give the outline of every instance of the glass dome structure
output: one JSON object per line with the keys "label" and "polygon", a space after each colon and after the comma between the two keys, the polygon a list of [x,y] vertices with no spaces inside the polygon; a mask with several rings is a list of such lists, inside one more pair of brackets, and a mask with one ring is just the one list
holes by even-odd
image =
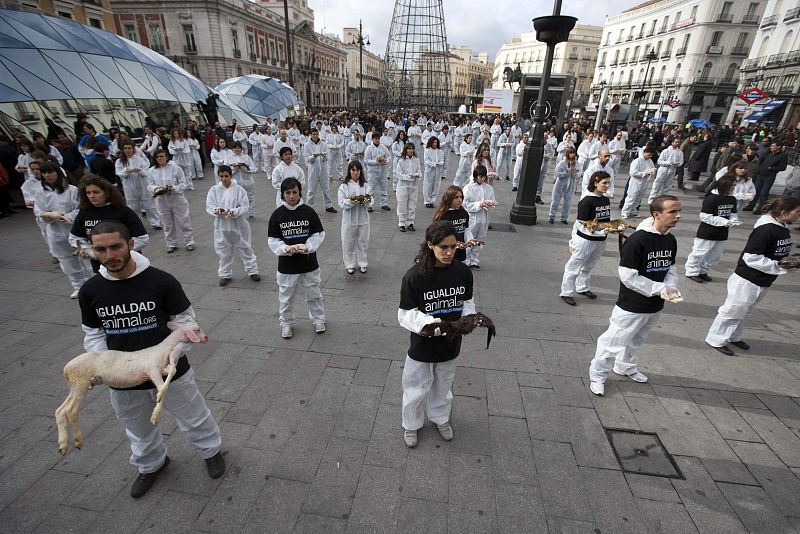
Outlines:
{"label": "glass dome structure", "polygon": [[215,91],[224,96],[231,102],[252,115],[261,118],[270,118],[276,120],[284,120],[289,117],[301,114],[303,106],[296,92],[292,87],[278,79],[259,75],[251,74],[228,79],[217,86]]}
{"label": "glass dome structure", "polygon": [[[72,125],[77,113],[85,113],[98,130],[106,131],[111,127],[127,126],[133,133],[143,126],[148,118],[158,125],[171,125],[174,114],[180,114],[183,123],[190,117],[202,125],[206,122],[201,106],[213,90],[171,61],[150,49],[106,31],[72,21],[34,13],[0,9],[0,127],[7,132],[47,131],[43,120],[50,118],[67,132],[72,132]],[[217,99],[217,117],[222,125],[231,124],[234,119],[243,124],[251,124],[255,119],[223,97]]]}

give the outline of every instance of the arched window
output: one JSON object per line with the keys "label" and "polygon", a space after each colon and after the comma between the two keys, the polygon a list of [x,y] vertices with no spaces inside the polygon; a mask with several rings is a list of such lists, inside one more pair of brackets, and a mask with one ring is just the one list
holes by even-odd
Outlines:
{"label": "arched window", "polygon": [[712,63],[709,62],[704,65],[700,75],[700,79],[703,80],[707,80],[710,76],[712,67],[713,67]]}
{"label": "arched window", "polygon": [[659,81],[663,80],[666,76],[666,66],[662,66],[659,76]]}
{"label": "arched window", "polygon": [[628,84],[632,83],[634,72],[633,68],[629,73],[628,75],[627,82]]}
{"label": "arched window", "polygon": [[762,41],[759,47],[759,51],[757,57],[762,57],[767,53],[769,40],[769,36],[766,36]]}
{"label": "arched window", "polygon": [[644,75],[644,69],[640,69],[638,73],[637,82],[642,81],[642,79]]}
{"label": "arched window", "polygon": [[678,63],[675,68],[674,72],[674,76],[675,78],[679,78],[680,77],[681,65],[682,64]]}
{"label": "arched window", "polygon": [[609,85],[611,85],[613,86],[615,78],[615,74],[613,71],[610,75],[609,80]]}
{"label": "arched window", "polygon": [[735,81],[735,80],[737,76],[738,66],[736,63],[733,63],[728,66],[725,76],[725,80],[728,81]]}
{"label": "arched window", "polygon": [[793,30],[788,30],[786,33],[782,43],[781,50],[782,53],[787,52],[791,50],[791,44],[793,40],[794,34]]}

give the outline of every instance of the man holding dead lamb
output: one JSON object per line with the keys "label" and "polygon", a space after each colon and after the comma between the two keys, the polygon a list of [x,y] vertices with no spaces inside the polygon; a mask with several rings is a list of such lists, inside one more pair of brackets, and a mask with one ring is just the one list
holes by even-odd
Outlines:
{"label": "man holding dead lamb", "polygon": [[[167,322],[172,321],[180,325],[196,323],[194,311],[179,282],[170,274],[150,266],[149,260],[133,250],[133,242],[127,228],[116,221],[104,221],[94,227],[90,235],[91,245],[101,266],[99,273],[82,286],[79,296],[85,350],[90,351],[112,350],[133,351],[149,348],[163,341],[170,333]],[[110,389],[111,402],[118,420],[125,427],[131,448],[130,463],[138,468],[139,473],[130,490],[131,497],[139,498],[149,491],[159,474],[169,463],[166,445],[159,427],[150,423],[150,416],[156,403],[156,388],[150,380],[130,389]],[[206,463],[209,476],[219,478],[225,473],[225,462],[221,452],[220,430],[194,380],[194,374],[184,353],[178,361],[176,371],[163,405],[175,418],[182,432]],[[101,376],[92,378],[92,385],[102,384]],[[184,351],[190,347],[187,343],[178,345]]]}

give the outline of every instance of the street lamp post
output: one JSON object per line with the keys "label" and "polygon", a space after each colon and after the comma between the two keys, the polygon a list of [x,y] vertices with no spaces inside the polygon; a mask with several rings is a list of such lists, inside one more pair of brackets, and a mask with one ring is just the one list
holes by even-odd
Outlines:
{"label": "street lamp post", "polygon": [[288,85],[297,90],[294,85],[293,71],[292,48],[290,26],[288,10],[288,0],[284,0],[284,17],[285,25],[286,47],[286,51],[288,67]]}
{"label": "street lamp post", "polygon": [[[535,225],[537,220],[535,199],[537,187],[541,176],[541,168],[543,157],[543,144],[545,113],[545,101],[551,74],[554,52],[556,44],[567,41],[570,33],[578,19],[574,17],[560,15],[562,0],[554,0],[553,16],[536,17],[533,22],[537,40],[546,43],[547,47],[538,98],[534,112],[532,130],[529,141],[524,150],[521,180],[518,190],[516,199],[510,211],[509,219],[513,223],[527,225]],[[521,91],[520,102],[524,99]]]}
{"label": "street lamp post", "polygon": [[359,19],[359,30],[358,35],[354,36],[351,44],[359,44],[359,111],[363,111],[363,50],[365,43],[368,47],[371,43],[369,41],[369,37],[363,35],[362,21]]}
{"label": "street lamp post", "polygon": [[642,85],[640,90],[638,93],[638,97],[637,101],[635,122],[638,123],[639,109],[641,106],[641,101],[645,94],[645,87],[647,80],[650,66],[652,61],[657,59],[658,55],[656,54],[654,49],[651,48],[650,52],[645,56],[647,60],[647,65],[645,70],[645,74],[642,81]]}
{"label": "street lamp post", "polygon": [[608,85],[605,80],[601,80],[598,84],[601,90],[599,98],[599,101],[596,112],[596,117],[594,127],[594,131],[599,131],[601,124],[602,124],[603,114],[605,110],[608,93]]}

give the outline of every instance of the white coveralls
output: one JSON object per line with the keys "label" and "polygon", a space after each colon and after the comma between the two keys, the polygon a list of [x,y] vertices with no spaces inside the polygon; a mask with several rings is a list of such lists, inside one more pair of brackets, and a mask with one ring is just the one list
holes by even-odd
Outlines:
{"label": "white coveralls", "polygon": [[267,130],[268,133],[262,134],[260,137],[259,145],[262,156],[262,163],[261,168],[263,172],[270,176],[276,164],[277,157],[274,151],[274,148],[276,140],[275,136],[271,133],[271,130]]}
{"label": "white coveralls", "polygon": [[459,149],[459,153],[460,157],[459,162],[453,182],[453,185],[463,188],[469,183],[472,177],[472,163],[476,147],[465,142],[462,142]]}
{"label": "white coveralls", "polygon": [[[225,188],[220,182],[209,189],[206,201],[206,212],[214,218],[214,249],[219,258],[218,277],[223,278],[231,278],[234,258],[234,250],[238,253],[244,265],[245,272],[249,275],[258,274],[257,258],[253,251],[251,244],[251,230],[246,218],[249,208],[247,192],[233,180],[229,188]],[[217,209],[223,209],[230,212],[230,216],[218,215],[213,212]]]}
{"label": "white coveralls", "polygon": [[604,166],[600,164],[599,159],[592,161],[584,172],[582,177],[581,192],[581,198],[592,194],[588,189],[588,185],[592,175],[598,171],[604,171],[610,175],[610,182],[605,196],[611,199],[614,197],[614,189],[615,175],[616,173],[612,166],[610,161]]}
{"label": "white coveralls", "polygon": [[194,189],[190,181],[195,177],[194,170],[194,163],[191,156],[191,151],[189,143],[189,140],[183,139],[172,140],[169,143],[168,150],[172,157],[172,161],[179,166],[188,180],[189,180],[187,188],[190,189]]}
{"label": "white coveralls", "polygon": [[742,181],[736,180],[733,191],[731,193],[737,200],[737,212],[741,212],[743,207],[755,197],[756,189],[754,184],[751,178],[747,177]]}
{"label": "white coveralls", "polygon": [[397,162],[401,157],[405,149],[405,141],[400,140],[394,141],[391,147],[392,157],[391,169],[392,181],[392,189],[396,192],[397,188],[398,176],[396,170],[396,166]]}
{"label": "white coveralls", "polygon": [[[695,237],[692,250],[687,258],[685,265],[685,276],[698,276],[701,274],[707,274],[713,265],[715,265],[724,252],[727,240],[713,240],[703,239]],[[737,213],[732,213],[729,218],[717,216],[707,213],[701,212],[699,215],[700,221],[715,227],[726,227],[733,226],[735,221],[739,221]]]}
{"label": "white coveralls", "polygon": [[306,199],[306,204],[310,207],[314,207],[317,186],[321,187],[323,198],[323,202],[326,209],[333,206],[329,188],[328,155],[328,148],[326,143],[320,140],[316,143],[309,140],[303,147],[302,153],[307,165],[308,171],[308,185]]}
{"label": "white coveralls", "polygon": [[437,136],[439,140],[439,145],[443,152],[444,164],[441,175],[441,180],[447,177],[451,152],[453,151],[453,136],[448,132],[446,136],[444,132],[440,132]]}
{"label": "white coveralls", "polygon": [[326,137],[326,141],[328,144],[330,163],[330,177],[340,181],[344,177],[343,170],[343,159],[344,137],[338,132],[331,131]]}
{"label": "white coveralls", "polygon": [[224,164],[226,158],[233,154],[232,150],[227,148],[220,150],[213,148],[210,154],[210,158],[214,168],[214,177],[215,183],[219,183],[218,171],[219,167]]}
{"label": "white coveralls", "polygon": [[608,146],[612,156],[610,162],[611,165],[614,170],[615,174],[618,174],[619,172],[620,165],[626,149],[625,143],[623,139],[617,140],[616,138],[609,141]]}
{"label": "white coveralls", "polygon": [[359,140],[351,139],[347,144],[345,150],[345,155],[348,162],[356,160],[363,163],[365,151],[367,147],[365,142],[363,140]]}
{"label": "white coveralls", "polygon": [[193,233],[189,211],[189,204],[183,193],[187,189],[189,182],[180,167],[171,161],[162,167],[151,167],[148,173],[148,190],[151,194],[156,188],[169,185],[173,188],[171,193],[155,197],[155,205],[163,225],[165,240],[168,247],[176,247],[178,231],[182,233],[185,245],[194,244]]}
{"label": "white coveralls", "polygon": [[648,203],[651,203],[656,197],[670,193],[674,176],[676,175],[677,169],[683,165],[683,152],[679,149],[673,149],[671,145],[660,154],[657,162],[659,166],[648,199]]}
{"label": "white coveralls", "polygon": [[366,195],[372,195],[372,187],[366,183],[361,187],[357,181],[349,180],[338,187],[338,203],[342,210],[341,236],[343,263],[347,269],[359,267],[365,269],[368,265],[368,247],[370,232],[370,222],[367,207],[373,205],[374,198],[367,204],[361,204],[348,199],[347,196]]}
{"label": "white coveralls", "polygon": [[[127,205],[138,215],[144,210],[151,227],[161,226],[161,222],[155,207],[151,194],[147,188],[149,160],[139,149],[125,164],[120,157],[115,164],[115,171],[122,181]],[[139,169],[133,173],[128,169]]]}
{"label": "white coveralls", "polygon": [[564,160],[566,155],[566,151],[571,148],[574,149],[574,144],[570,141],[561,141],[557,146],[556,152],[557,152],[556,164],[557,164]]}
{"label": "white coveralls", "polygon": [[541,168],[540,179],[537,188],[537,195],[542,196],[544,186],[546,179],[550,162],[554,160],[556,149],[556,144],[548,142],[544,143],[543,152],[543,159]]}
{"label": "white coveralls", "polygon": [[232,134],[232,139],[234,143],[237,142],[241,143],[242,147],[243,154],[248,154],[248,150],[249,144],[248,139],[248,135],[245,131],[241,130],[234,130]]}
{"label": "white coveralls", "polygon": [[[472,234],[473,239],[485,241],[488,229],[489,219],[489,207],[480,208],[480,202],[486,200],[495,200],[494,188],[486,182],[479,184],[473,180],[463,189],[464,197],[463,207],[470,214],[469,221],[469,229]],[[479,255],[483,246],[475,246],[467,249],[466,265],[479,265]]]}
{"label": "white coveralls", "polygon": [[[279,291],[279,318],[281,327],[294,326],[295,318],[293,310],[293,301],[298,286],[302,285],[305,293],[309,318],[314,325],[325,322],[325,313],[322,294],[320,289],[321,281],[321,272],[319,268],[311,272],[295,274],[276,273],[276,280]],[[309,253],[317,251],[325,237],[325,231],[309,235],[305,244],[309,247]],[[268,246],[278,256],[290,255],[285,252],[286,243],[278,238],[268,237]],[[282,203],[289,209],[295,209],[303,204],[302,199],[295,207]]]}
{"label": "white coveralls", "polygon": [[[364,162],[366,166],[368,180],[371,190],[376,194],[380,194],[379,199],[381,206],[388,206],[388,171],[391,159],[391,155],[388,149],[380,143],[376,146],[373,142],[365,149]],[[378,162],[379,157],[383,157],[383,163]]]}
{"label": "white coveralls", "polygon": [[275,168],[272,173],[271,182],[277,193],[276,203],[276,207],[278,207],[282,204],[281,189],[281,183],[288,178],[296,178],[304,187],[306,183],[305,174],[301,167],[297,163],[293,161],[290,165],[286,165],[282,160]]}
{"label": "white coveralls", "polygon": [[[261,148],[261,140],[262,134],[259,132],[251,132],[248,136],[249,152],[254,164],[254,170],[257,170],[261,168],[263,163],[263,156]],[[248,153],[243,151],[244,154]]]}
{"label": "white coveralls", "polygon": [[380,139],[380,144],[385,147],[389,155],[386,168],[387,176],[394,184],[393,172],[394,166],[394,162],[393,147],[394,139],[386,135],[382,135]]}
{"label": "white coveralls", "polygon": [[204,171],[200,154],[200,145],[199,141],[193,138],[187,138],[187,143],[189,146],[190,152],[190,156],[192,161],[193,169],[193,176],[202,179],[204,176]]}
{"label": "white coveralls", "polygon": [[597,229],[591,233],[585,226],[586,221],[575,220],[569,246],[571,250],[571,256],[565,266],[562,280],[560,296],[573,296],[574,291],[581,293],[590,291],[590,277],[593,269],[606,248],[606,240],[588,240],[577,234],[578,230],[587,235],[602,237],[607,235],[607,231]]}
{"label": "white coveralls", "polygon": [[[34,197],[34,205],[33,209],[36,220],[44,225],[45,236],[51,256],[58,259],[61,270],[67,277],[73,290],[78,290],[93,274],[92,269],[85,260],[72,255],[73,249],[69,242],[70,228],[79,210],[78,189],[74,186],[68,184],[63,193],[59,193],[47,187],[37,188]],[[44,221],[41,215],[46,212],[57,212],[66,216],[69,222],[55,221]]]}
{"label": "white coveralls", "polygon": [[[42,188],[42,182],[39,178],[34,177],[30,178],[26,178],[20,189],[26,206],[30,208],[34,207],[36,192]],[[42,236],[47,243],[47,236],[46,231],[47,223],[35,216],[35,221],[39,229]]]}
{"label": "white coveralls", "polygon": [[409,142],[413,143],[416,149],[417,156],[421,156],[424,148],[422,144],[421,135],[422,137],[422,131],[419,126],[414,124],[407,129],[407,135]]}
{"label": "white coveralls", "polygon": [[444,157],[442,149],[438,148],[429,148],[425,150],[424,160],[425,166],[423,189],[423,199],[425,204],[437,204],[442,172],[444,166]]}
{"label": "white coveralls", "polygon": [[578,157],[577,164],[579,169],[581,173],[586,169],[591,158],[591,153],[594,143],[594,142],[587,139],[582,142],[577,149],[577,153]]}
{"label": "white coveralls", "polygon": [[[402,406],[402,425],[405,430],[419,430],[424,426],[425,417],[437,426],[449,422],[453,395],[451,390],[456,370],[456,358],[438,363],[417,361],[407,355],[403,366],[402,387],[403,391]],[[398,322],[404,328],[415,333],[419,334],[424,326],[430,323],[439,322],[436,318],[425,314],[417,308],[406,310],[398,308]],[[463,302],[461,317],[476,313],[474,298]]]}
{"label": "white coveralls", "polygon": [[[226,157],[224,164],[230,166],[233,172],[232,177],[240,186],[244,188],[247,193],[249,206],[248,211],[248,218],[255,218],[255,183],[252,175],[257,171],[255,164],[251,158],[242,152],[238,157],[233,151]],[[248,166],[245,168],[237,168],[233,166],[239,162]]]}
{"label": "white coveralls", "polygon": [[[512,179],[512,187],[518,187],[519,185],[523,163],[524,151],[526,145],[522,140],[515,146],[516,161],[515,161]],[[545,177],[544,173],[542,173],[540,179],[540,184],[543,184]],[[546,164],[543,159],[542,168],[544,169]]]}
{"label": "white coveralls", "polygon": [[554,173],[555,175],[555,182],[552,194],[553,195],[549,210],[549,218],[555,218],[560,203],[562,205],[560,220],[565,222],[568,218],[568,214],[570,209],[576,182],[580,176],[580,163],[575,167],[569,167],[567,160],[564,160],[556,165]]}
{"label": "white coveralls", "polygon": [[[655,325],[661,313],[636,313],[627,311],[615,305],[610,318],[609,328],[598,338],[596,352],[589,369],[590,379],[604,384],[612,365],[621,374],[630,375],[638,371],[636,351],[643,345],[650,331]],[[658,296],[665,287],[677,288],[677,271],[674,263],[670,268],[663,282],[656,282],[638,274],[638,270],[619,266],[618,270],[621,283],[631,290],[646,296]],[[657,232],[653,226],[653,218],[647,218],[636,228],[652,232]]]}
{"label": "white coveralls", "polygon": [[493,124],[489,129],[490,136],[489,140],[490,148],[490,154],[493,161],[497,161],[497,154],[499,138],[502,132],[502,128],[500,124]]}
{"label": "white coveralls", "polygon": [[512,152],[514,148],[508,135],[504,133],[499,136],[498,145],[498,151],[496,163],[496,173],[502,178],[508,178],[512,173]]}
{"label": "white coveralls", "polygon": [[396,194],[397,206],[398,226],[407,226],[414,223],[415,217],[415,211],[418,195],[419,179],[421,175],[420,163],[418,157],[414,156],[410,158],[403,157],[399,158],[395,167],[395,174],[398,178]]}
{"label": "white coveralls", "polygon": [[621,213],[622,219],[637,215],[637,206],[641,203],[649,177],[653,174],[649,172],[655,168],[652,159],[646,159],[639,157],[630,164],[628,191]]}

